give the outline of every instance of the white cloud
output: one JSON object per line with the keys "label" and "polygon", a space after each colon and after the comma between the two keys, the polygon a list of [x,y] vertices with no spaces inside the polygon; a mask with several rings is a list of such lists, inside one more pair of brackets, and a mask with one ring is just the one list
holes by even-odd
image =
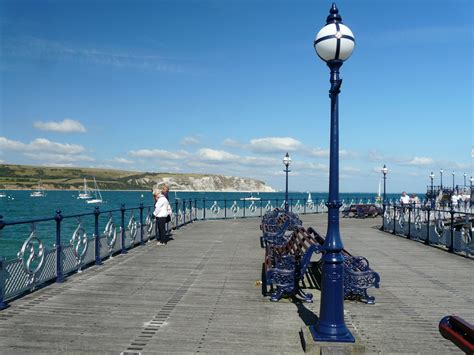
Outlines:
{"label": "white cloud", "polygon": [[259,153],[269,153],[288,152],[297,150],[303,148],[303,144],[299,141],[293,138],[289,137],[266,137],[264,138],[252,139],[247,146],[248,149],[254,152]]}
{"label": "white cloud", "polygon": [[79,145],[63,143],[52,142],[47,139],[43,138],[38,138],[29,143],[25,143],[8,139],[4,137],[0,137],[0,149],[5,150],[20,152],[22,153],[31,152],[37,153],[46,152],[58,154],[78,154],[84,152],[85,148]]}
{"label": "white cloud", "polygon": [[234,148],[238,148],[242,147],[242,144],[241,144],[236,140],[230,138],[226,138],[223,142],[222,145],[228,147]]}
{"label": "white cloud", "polygon": [[125,158],[119,157],[117,157],[113,159],[114,162],[122,164],[133,164],[134,162]]}
{"label": "white cloud", "polygon": [[168,160],[177,160],[186,158],[190,154],[185,151],[171,152],[166,150],[158,149],[144,149],[140,150],[129,151],[129,155],[136,157],[149,158],[163,159]]}
{"label": "white cloud", "polygon": [[186,137],[182,139],[180,143],[182,145],[193,145],[198,144],[200,143],[199,139],[198,139],[194,137]]}
{"label": "white cloud", "polygon": [[315,148],[311,148],[307,151],[310,156],[317,157],[329,157],[329,149]]}
{"label": "white cloud", "polygon": [[92,157],[82,154],[86,151],[83,146],[79,145],[64,143],[53,142],[43,138],[38,138],[28,143],[25,143],[8,139],[4,137],[0,137],[0,150],[3,151],[16,152],[35,161],[37,161],[41,164],[57,164],[76,163],[80,161],[95,161]]}
{"label": "white cloud", "polygon": [[81,133],[86,133],[86,127],[78,121],[67,118],[60,122],[50,121],[46,122],[38,121],[34,123],[34,127],[40,130],[47,131],[51,131],[65,133],[72,133],[76,132]]}
{"label": "white cloud", "polygon": [[234,154],[229,153],[225,151],[220,150],[216,150],[207,148],[204,148],[197,151],[197,157],[205,161],[214,162],[233,162],[238,161],[240,157]]}
{"label": "white cloud", "polygon": [[406,163],[407,165],[424,166],[431,166],[434,164],[434,160],[432,158],[426,157],[415,157]]}

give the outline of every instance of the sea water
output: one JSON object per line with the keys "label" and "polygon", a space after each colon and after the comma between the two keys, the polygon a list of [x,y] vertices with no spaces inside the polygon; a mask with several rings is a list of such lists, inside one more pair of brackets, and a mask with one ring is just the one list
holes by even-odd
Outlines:
{"label": "sea water", "polygon": [[[139,218],[138,205],[153,206],[151,191],[102,191],[103,203],[97,204],[88,204],[85,200],[77,199],[78,191],[46,191],[46,197],[30,197],[30,191],[19,190],[11,191],[5,191],[8,197],[0,198],[0,215],[4,222],[13,222],[54,217],[59,210],[63,216],[77,216],[72,218],[64,218],[61,222],[61,244],[67,244],[78,225],[84,228],[90,238],[94,232],[94,215],[78,216],[77,215],[93,213],[96,206],[101,210],[100,223],[102,230],[109,218],[113,217],[118,228],[121,220],[120,208],[123,203],[126,208],[135,208],[131,211],[126,211],[125,222],[126,224],[132,215],[138,222]],[[9,259],[16,257],[24,242],[34,230],[37,236],[45,245],[47,249],[52,248],[56,239],[56,220],[28,223],[12,226],[6,226],[0,230],[0,256]],[[222,209],[225,199],[228,207],[236,200],[238,204],[242,204],[241,198],[249,197],[249,193],[225,192],[176,192],[170,191],[169,196],[171,205],[175,208],[175,201],[192,200],[197,200],[197,207],[202,208],[204,199],[208,209],[216,200]],[[362,200],[374,202],[375,194],[367,193],[340,193],[340,201],[357,203]],[[260,197],[264,206],[270,199],[275,207],[278,199],[278,205],[283,203],[285,195],[282,191],[273,193],[254,193],[252,197]],[[289,201],[294,205],[299,201],[302,205],[308,197],[308,192],[289,192]],[[315,204],[319,203],[323,200],[327,201],[328,193],[311,192],[311,197]],[[387,199],[398,199],[398,195],[387,194]],[[153,208],[145,207],[145,216]],[[252,202],[246,201],[247,206]],[[114,212],[104,212],[114,210]]]}

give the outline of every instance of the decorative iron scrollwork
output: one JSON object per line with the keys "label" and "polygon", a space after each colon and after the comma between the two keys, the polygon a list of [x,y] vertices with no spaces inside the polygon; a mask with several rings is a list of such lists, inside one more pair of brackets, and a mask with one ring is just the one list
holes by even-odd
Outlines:
{"label": "decorative iron scrollwork", "polygon": [[213,205],[210,208],[211,213],[215,216],[217,216],[218,213],[219,215],[220,209],[220,208],[217,203],[217,201],[214,201]]}
{"label": "decorative iron scrollwork", "polygon": [[145,222],[147,227],[146,230],[148,238],[151,238],[152,234],[153,235],[155,228],[155,217],[150,213],[149,213],[146,218],[146,220]]}
{"label": "decorative iron scrollwork", "polygon": [[114,246],[117,239],[117,231],[116,226],[113,220],[112,216],[110,216],[108,221],[104,230],[104,234],[106,238],[107,244],[109,251],[109,253],[112,252]]}
{"label": "decorative iron scrollwork", "polygon": [[252,213],[255,213],[257,208],[257,207],[254,201],[252,201],[249,207],[249,211]]}
{"label": "decorative iron scrollwork", "polygon": [[87,251],[88,247],[88,239],[86,233],[80,221],[72,235],[70,243],[73,247],[73,251],[77,264],[81,263]]}
{"label": "decorative iron scrollwork", "polygon": [[235,200],[234,202],[230,209],[232,213],[234,216],[239,212],[240,208],[237,204],[237,203]]}
{"label": "decorative iron scrollwork", "polygon": [[33,227],[29,237],[26,239],[17,255],[18,259],[22,260],[22,265],[25,272],[29,275],[28,284],[32,284],[34,281],[38,272],[40,271],[43,266],[45,257],[45,250],[44,245],[41,240],[37,236],[36,231]]}
{"label": "decorative iron scrollwork", "polygon": [[405,215],[402,213],[401,213],[399,218],[398,221],[399,226],[402,232],[403,230],[404,232],[405,224]]}
{"label": "decorative iron scrollwork", "polygon": [[422,219],[420,214],[418,214],[420,213],[416,214],[414,223],[416,231],[420,231],[422,228]]}
{"label": "decorative iron scrollwork", "polygon": [[135,219],[133,215],[134,214],[132,214],[129,220],[128,224],[127,228],[128,227],[131,241],[132,245],[135,241],[136,237],[138,233],[138,224]]}
{"label": "decorative iron scrollwork", "polygon": [[300,201],[301,200],[297,200],[297,201],[294,207],[296,211],[300,211],[302,207]]}
{"label": "decorative iron scrollwork", "polygon": [[443,220],[439,214],[435,222],[435,226],[434,230],[436,234],[438,237],[442,237],[442,236],[444,232],[445,225]]}
{"label": "decorative iron scrollwork", "polygon": [[392,217],[390,212],[389,209],[386,209],[385,212],[384,217],[386,221],[387,224],[390,224],[392,220]]}
{"label": "decorative iron scrollwork", "polygon": [[272,210],[273,208],[273,207],[270,201],[268,201],[264,208],[267,212]]}

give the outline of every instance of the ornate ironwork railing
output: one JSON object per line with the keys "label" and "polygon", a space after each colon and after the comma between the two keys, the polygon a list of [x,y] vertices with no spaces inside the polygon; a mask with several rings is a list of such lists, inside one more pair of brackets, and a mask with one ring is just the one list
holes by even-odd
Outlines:
{"label": "ornate ironwork railing", "polygon": [[[92,212],[65,216],[59,209],[53,217],[16,221],[5,220],[0,215],[1,238],[9,240],[9,235],[15,235],[14,240],[19,241],[18,236],[25,235],[26,239],[18,247],[16,257],[6,258],[0,254],[0,309],[7,306],[6,302],[47,283],[54,282],[62,282],[68,274],[79,272],[90,265],[101,265],[102,261],[119,253],[126,254],[128,249],[141,245],[157,236],[156,220],[153,215],[154,206],[141,204],[137,207],[127,208],[123,205],[117,209],[101,211],[97,206]],[[177,229],[196,220],[262,217],[267,212],[277,207],[284,208],[285,203],[284,199],[236,200],[214,200],[180,199],[171,203],[173,212],[168,227],[173,229]],[[289,211],[300,214],[327,213],[326,201],[322,199],[306,200],[289,199]],[[370,199],[353,198],[342,202],[341,210],[351,203],[371,203]]]}
{"label": "ornate ironwork railing", "polygon": [[411,204],[403,206],[397,205],[386,205],[383,220],[383,230],[387,232],[414,240],[422,242],[427,245],[439,247],[453,253],[469,256],[474,256],[474,244],[473,235],[474,211],[464,205],[454,209],[452,205],[450,208],[437,207],[433,209],[429,206],[416,206]]}

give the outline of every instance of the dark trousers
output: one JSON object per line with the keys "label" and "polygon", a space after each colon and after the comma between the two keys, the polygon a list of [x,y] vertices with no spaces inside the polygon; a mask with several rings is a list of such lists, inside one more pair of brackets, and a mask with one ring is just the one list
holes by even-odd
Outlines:
{"label": "dark trousers", "polygon": [[156,239],[162,243],[166,243],[166,226],[165,228],[166,222],[166,217],[157,217],[156,220],[157,232]]}

